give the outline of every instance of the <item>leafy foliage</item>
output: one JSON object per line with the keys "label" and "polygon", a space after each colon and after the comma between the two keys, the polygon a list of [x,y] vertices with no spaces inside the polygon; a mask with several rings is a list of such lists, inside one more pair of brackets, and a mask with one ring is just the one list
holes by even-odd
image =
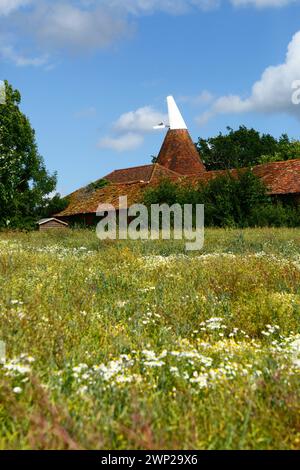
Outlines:
{"label": "leafy foliage", "polygon": [[168,180],[162,180],[158,186],[147,189],[144,194],[144,202],[148,207],[152,204],[161,204],[165,203],[171,206],[176,203],[183,204],[205,204],[205,226],[228,227],[267,226],[295,226],[300,224],[300,216],[298,208],[288,205],[284,205],[280,203],[274,204],[266,192],[266,188],[259,178],[254,175],[251,170],[239,172],[238,177],[233,177],[230,173],[223,175],[211,180],[205,185],[200,183],[196,186],[179,184]]}
{"label": "leafy foliage", "polygon": [[262,204],[264,205],[257,206],[252,209],[249,220],[249,225],[252,226],[262,227],[266,226],[273,227],[291,227],[300,226],[300,215],[299,210],[296,206],[288,205],[284,205],[280,203],[270,205]]}
{"label": "leafy foliage", "polygon": [[58,192],[54,197],[45,199],[42,206],[38,209],[37,208],[37,213],[39,218],[45,218],[50,217],[62,211],[67,207],[69,203],[68,198],[62,198],[60,194]]}
{"label": "leafy foliage", "polygon": [[286,160],[296,158],[300,158],[300,142],[291,140],[285,133],[278,140],[269,134],[261,134],[253,128],[249,129],[245,126],[240,126],[237,131],[227,126],[228,134],[225,135],[221,133],[218,136],[206,139],[199,139],[196,145],[199,153],[206,166],[207,170],[213,170],[248,167],[272,161]]}
{"label": "leafy foliage", "polygon": [[290,140],[286,134],[283,134],[280,138],[278,142],[278,149],[274,154],[270,154],[262,155],[259,160],[259,163],[266,163],[274,161],[283,161],[300,158],[300,141],[294,140]]}
{"label": "leafy foliage", "polygon": [[143,199],[144,204],[148,206],[148,207],[152,204],[161,204],[165,203],[171,205],[176,204],[179,200],[180,195],[181,187],[177,184],[168,179],[162,179],[158,186],[151,186],[144,192]]}
{"label": "leafy foliage", "polygon": [[263,204],[268,204],[269,200],[265,187],[261,181],[250,171],[240,173],[238,178],[235,178],[229,174],[224,176],[219,177],[211,181],[200,189],[201,197],[205,206],[206,224],[216,226],[245,226],[249,225],[249,221],[253,208]]}
{"label": "leafy foliage", "polygon": [[47,171],[42,156],[39,154],[35,138],[35,133],[31,126],[28,118],[20,111],[19,107],[21,100],[20,93],[5,81],[6,93],[6,97],[5,104],[0,104],[0,226],[4,227],[6,226],[22,228],[33,225],[36,217],[36,212],[37,208],[43,206],[45,200],[45,196],[53,191],[56,185],[56,175],[50,175]]}
{"label": "leafy foliage", "polygon": [[103,178],[91,183],[87,186],[87,190],[92,192],[98,189],[104,188],[105,187],[111,183],[107,180]]}

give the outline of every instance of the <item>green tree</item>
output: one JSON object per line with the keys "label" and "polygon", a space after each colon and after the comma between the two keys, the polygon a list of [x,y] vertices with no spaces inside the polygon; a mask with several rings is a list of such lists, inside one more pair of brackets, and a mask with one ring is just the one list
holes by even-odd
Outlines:
{"label": "green tree", "polygon": [[35,222],[37,212],[45,203],[45,197],[55,189],[56,183],[56,174],[50,175],[47,171],[42,156],[39,154],[35,138],[35,132],[32,128],[29,119],[20,111],[21,94],[5,81],[6,100],[4,104],[0,104],[0,226],[8,226],[16,228],[27,227]]}
{"label": "green tree", "polygon": [[171,206],[172,205],[178,202],[178,194],[180,187],[178,184],[164,177],[160,182],[158,186],[149,186],[144,193],[143,197],[143,201],[146,206],[149,207],[153,204],[163,204],[165,203]]}
{"label": "green tree", "polygon": [[143,199],[146,205],[166,203],[170,205],[177,203],[181,205],[188,204],[205,204],[205,226],[230,227],[269,226],[299,226],[300,220],[300,213],[297,207],[278,201],[272,201],[262,181],[249,169],[238,172],[234,177],[229,171],[204,184],[192,185],[188,183],[180,183],[162,179],[158,185],[146,188]]}
{"label": "green tree", "polygon": [[238,177],[233,177],[230,173],[223,175],[211,180],[209,183],[199,188],[202,200],[205,205],[205,213],[207,225],[218,226],[231,226],[244,227],[249,225],[249,221],[251,217],[253,209],[264,205],[266,206],[270,204],[270,200],[266,192],[266,188],[262,181],[253,174],[251,170],[239,172]]}
{"label": "green tree", "polygon": [[278,142],[278,149],[274,154],[270,154],[262,155],[259,160],[260,163],[265,163],[277,161],[284,161],[292,159],[300,159],[300,141],[296,140],[290,140],[287,134],[283,134],[280,138]]}
{"label": "green tree", "polygon": [[61,196],[58,192],[51,198],[45,198],[41,207],[38,207],[36,211],[38,216],[38,218],[44,218],[51,217],[55,215],[62,211],[69,205],[69,201],[67,197],[63,198]]}
{"label": "green tree", "polygon": [[279,149],[279,144],[277,140],[269,134],[261,134],[253,128],[249,129],[241,125],[237,131],[227,126],[228,133],[224,135],[221,133],[216,137],[205,139],[199,139],[196,145],[199,153],[205,164],[207,170],[215,170],[247,167],[259,164],[261,155],[274,155]]}

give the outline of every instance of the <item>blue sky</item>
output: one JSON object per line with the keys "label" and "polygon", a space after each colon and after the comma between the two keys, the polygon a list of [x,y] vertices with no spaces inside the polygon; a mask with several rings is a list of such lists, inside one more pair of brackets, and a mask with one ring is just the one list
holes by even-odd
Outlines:
{"label": "blue sky", "polygon": [[58,171],[58,190],[64,195],[106,174],[114,169],[148,163],[152,155],[158,154],[165,132],[152,130],[152,125],[165,118],[166,108],[165,99],[168,94],[173,94],[184,116],[193,138],[213,136],[226,129],[227,124],[233,127],[244,124],[278,136],[285,131],[293,138],[299,138],[300,107],[292,103],[292,82],[300,79],[300,2],[296,0],[97,0],[0,0],[0,79],[6,79],[22,92],[22,109],[29,117],[36,132],[39,149],[49,169]]}

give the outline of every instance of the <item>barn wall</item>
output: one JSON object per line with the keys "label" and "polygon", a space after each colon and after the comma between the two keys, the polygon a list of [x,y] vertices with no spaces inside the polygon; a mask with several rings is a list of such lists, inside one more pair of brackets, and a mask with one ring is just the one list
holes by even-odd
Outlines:
{"label": "barn wall", "polygon": [[68,228],[67,226],[59,223],[59,222],[54,221],[50,221],[48,222],[43,224],[39,226],[39,230],[42,231],[44,231],[54,229],[64,229]]}
{"label": "barn wall", "polygon": [[97,214],[77,214],[79,215],[59,217],[61,218],[60,219],[69,224],[70,227],[91,227],[96,226],[100,219],[100,218],[95,215]]}
{"label": "barn wall", "polygon": [[[74,228],[79,227],[79,228],[92,227],[96,227],[103,217],[98,217],[95,213],[92,213],[88,214],[79,214],[72,216],[68,216],[60,217],[60,219],[69,224],[69,226]],[[116,212],[117,220],[118,222],[119,213],[118,209]]]}
{"label": "barn wall", "polygon": [[286,194],[271,196],[273,202],[275,203],[280,202],[285,205],[296,206],[300,207],[300,194],[296,193],[291,193],[293,194]]}
{"label": "barn wall", "polygon": [[294,201],[296,205],[300,207],[300,195],[298,194],[297,193],[294,197]]}

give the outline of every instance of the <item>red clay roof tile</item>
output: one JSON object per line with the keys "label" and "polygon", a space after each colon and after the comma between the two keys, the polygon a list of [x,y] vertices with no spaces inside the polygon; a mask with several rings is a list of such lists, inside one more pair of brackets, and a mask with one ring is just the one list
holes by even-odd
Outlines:
{"label": "red clay roof tile", "polygon": [[109,174],[103,178],[113,183],[126,183],[139,181],[143,181],[147,182],[150,181],[154,167],[153,163],[152,165],[147,165],[139,166],[128,168],[116,170]]}
{"label": "red clay roof tile", "polygon": [[[291,194],[300,194],[300,159],[286,161],[274,162],[258,165],[252,168],[253,173],[263,181],[266,186],[267,190],[270,195]],[[229,173],[235,177],[239,174],[237,169],[233,169],[231,170],[226,170],[210,171],[203,174],[199,177],[192,176],[191,181],[201,181],[205,182],[222,175]],[[239,171],[246,171],[245,167]]]}
{"label": "red clay roof tile", "polygon": [[109,174],[103,178],[115,184],[127,183],[140,182],[150,182],[154,178],[165,176],[179,175],[179,174],[162,166],[157,163],[153,164],[116,170]]}
{"label": "red clay roof tile", "polygon": [[[205,172],[199,175],[184,176],[163,168],[159,165],[149,165],[152,169],[151,182],[140,182],[111,184],[103,188],[93,191],[83,187],[69,196],[70,200],[69,206],[56,216],[65,217],[80,214],[96,213],[99,203],[108,203],[113,205],[118,209],[119,196],[123,196],[127,195],[129,205],[142,201],[143,190],[150,185],[155,185],[163,177],[167,177],[175,181],[178,180],[182,182],[187,181],[191,181],[194,185],[198,182],[206,182],[219,176],[229,173],[235,177],[239,174],[237,169]],[[278,162],[274,162],[256,166],[252,169],[254,174],[261,178],[265,184],[270,195],[291,194],[300,194],[300,159]],[[244,171],[247,169],[242,169],[239,171]]]}
{"label": "red clay roof tile", "polygon": [[111,204],[118,210],[119,196],[127,196],[128,200],[128,205],[131,205],[140,201],[143,187],[147,186],[147,183],[134,183],[132,184],[111,184],[105,187],[88,193],[84,188],[74,192],[69,196],[70,202],[68,207],[63,211],[56,215],[62,217],[68,217],[80,214],[96,214],[99,204]]}
{"label": "red clay roof tile", "polygon": [[175,130],[169,130],[166,135],[158,157],[157,163],[165,167],[178,173],[186,175],[202,173],[206,171],[205,167],[202,162],[199,154],[194,143],[191,138],[188,130],[182,129],[177,129]]}

